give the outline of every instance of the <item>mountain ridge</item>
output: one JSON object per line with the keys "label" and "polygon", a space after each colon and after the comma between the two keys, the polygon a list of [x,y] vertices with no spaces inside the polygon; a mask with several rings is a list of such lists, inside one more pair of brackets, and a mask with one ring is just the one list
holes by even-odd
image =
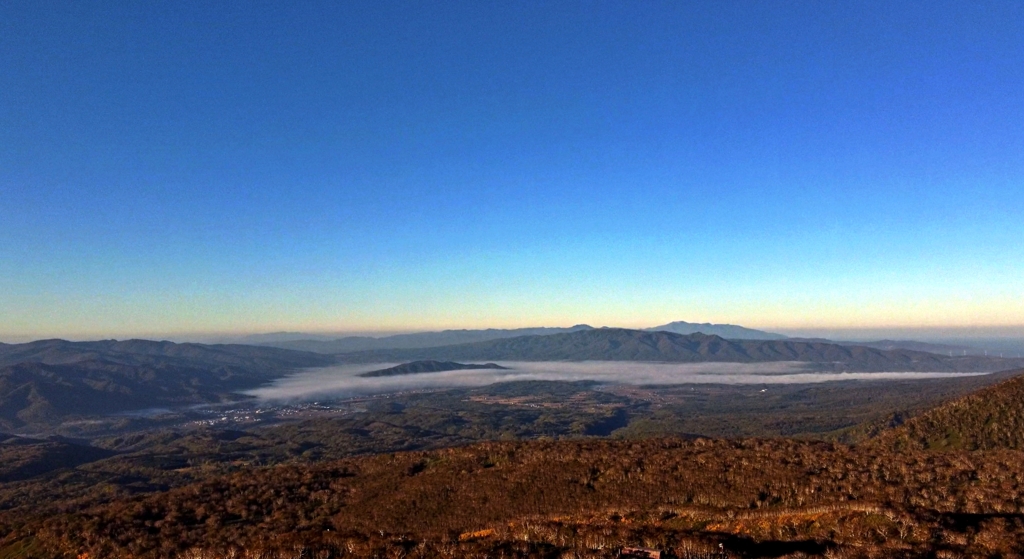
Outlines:
{"label": "mountain ridge", "polygon": [[[452,329],[375,337],[371,336],[349,336],[331,339],[323,335],[305,334],[297,332],[281,332],[251,335],[238,339],[243,343],[327,353],[338,353],[384,349],[405,349],[435,347],[532,335],[546,335],[593,329],[598,329],[585,324],[578,324],[571,327],[533,327],[510,329],[489,328],[485,329]],[[729,324],[691,323],[684,321],[675,321],[663,325],[642,329],[648,331],[666,331],[682,334],[701,333],[720,336],[729,339],[787,339],[784,335]]]}
{"label": "mountain ridge", "polygon": [[795,361],[816,364],[820,370],[874,372],[890,371],[957,372],[990,372],[1024,366],[1024,360],[987,358],[972,356],[951,358],[931,353],[906,350],[883,350],[860,346],[849,346],[820,342],[795,342],[787,340],[727,340],[721,337],[698,334],[682,335],[669,332],[603,328],[540,336],[526,336],[442,347],[395,350],[379,350],[338,354],[338,360],[346,362],[396,362],[429,359],[444,361],[478,360],[501,361],[652,361],[675,362],[728,362],[741,363]]}
{"label": "mountain ridge", "polygon": [[445,330],[433,332],[422,332],[379,337],[361,336],[349,336],[331,340],[309,339],[274,342],[266,342],[258,345],[329,354],[386,349],[409,349],[444,346],[530,335],[545,335],[592,329],[589,325],[579,324],[568,328],[552,327],[538,327],[511,329],[497,329],[493,328],[478,330],[463,329]]}

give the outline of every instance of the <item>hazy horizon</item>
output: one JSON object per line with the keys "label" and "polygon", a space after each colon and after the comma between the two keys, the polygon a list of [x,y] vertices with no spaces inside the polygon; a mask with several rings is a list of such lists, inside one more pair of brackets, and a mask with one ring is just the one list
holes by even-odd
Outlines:
{"label": "hazy horizon", "polygon": [[65,339],[73,341],[83,341],[105,339],[145,339],[203,343],[276,334],[304,334],[312,337],[335,338],[353,336],[379,337],[450,330],[465,330],[549,328],[567,328],[578,325],[613,328],[644,329],[679,321],[697,324],[733,325],[798,338],[822,338],[851,341],[865,341],[887,339],[900,339],[926,341],[983,338],[1024,338],[1024,322],[1016,324],[989,324],[913,325],[870,325],[861,327],[821,326],[779,326],[741,321],[724,321],[677,317],[677,318],[626,323],[620,322],[604,323],[582,320],[553,323],[484,323],[424,325],[416,327],[383,329],[323,328],[306,328],[290,326],[261,329],[229,329],[214,331],[196,330],[109,330],[86,332],[60,329],[39,333],[29,333],[0,330],[0,343],[17,343],[45,339]]}
{"label": "hazy horizon", "polygon": [[[730,324],[798,338],[822,338],[835,341],[862,342],[885,340],[919,341],[929,343],[975,343],[976,348],[1024,352],[1024,326],[979,326],[967,327],[834,329],[830,328],[810,329],[775,328],[770,326],[752,326],[741,323]],[[571,324],[550,324],[506,327],[416,329],[384,331],[313,331],[281,330],[229,333],[150,333],[95,335],[0,336],[0,343],[23,343],[45,339],[66,339],[70,341],[93,341],[103,339],[138,339],[165,340],[180,343],[245,343],[245,338],[276,334],[294,334],[307,335],[314,338],[332,339],[352,336],[381,337],[447,330],[510,329],[546,327],[551,328],[566,328],[585,323],[578,322]],[[596,328],[603,327],[641,329],[653,327],[667,322],[637,326],[603,325],[589,325]],[[710,321],[698,320],[684,320],[693,323],[705,323]]]}

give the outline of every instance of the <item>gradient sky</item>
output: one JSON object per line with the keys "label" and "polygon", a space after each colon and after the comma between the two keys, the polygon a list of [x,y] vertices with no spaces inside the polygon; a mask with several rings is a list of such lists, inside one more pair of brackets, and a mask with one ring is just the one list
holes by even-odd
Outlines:
{"label": "gradient sky", "polygon": [[51,2],[10,0],[0,3],[0,340],[48,336],[85,337],[286,330],[351,331],[587,324],[645,326],[681,319],[782,329],[1022,325],[1024,319],[1024,4],[1018,1],[509,2]]}

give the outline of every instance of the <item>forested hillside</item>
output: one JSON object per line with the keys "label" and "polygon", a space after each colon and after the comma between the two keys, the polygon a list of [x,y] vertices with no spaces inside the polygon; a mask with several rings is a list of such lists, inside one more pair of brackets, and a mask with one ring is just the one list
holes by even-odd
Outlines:
{"label": "forested hillside", "polygon": [[898,448],[931,449],[962,449],[966,450],[1003,449],[1024,450],[1024,376],[1018,376],[1009,380],[942,405],[908,421],[898,428],[883,434],[879,439],[879,444],[892,445]]}
{"label": "forested hillside", "polygon": [[426,452],[381,455],[315,464],[247,469],[158,494],[90,505],[23,525],[13,531],[41,549],[101,557],[294,557],[298,552],[318,557],[615,557],[622,546],[637,545],[678,553],[722,548],[734,557],[822,556],[831,557],[1013,557],[1024,545],[1024,515],[1020,512],[1024,466],[1017,451],[934,453],[900,452],[783,440],[742,440],[734,441],[651,439],[642,441],[577,441],[486,444]]}

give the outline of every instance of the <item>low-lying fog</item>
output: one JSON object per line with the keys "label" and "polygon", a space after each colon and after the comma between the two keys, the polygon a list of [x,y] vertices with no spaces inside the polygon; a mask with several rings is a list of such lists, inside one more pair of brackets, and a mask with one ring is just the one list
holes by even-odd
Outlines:
{"label": "low-lying fog", "polygon": [[370,395],[413,390],[485,386],[501,382],[537,380],[558,381],[595,381],[608,384],[657,385],[684,384],[793,384],[851,380],[906,380],[971,376],[986,373],[914,373],[892,372],[870,373],[826,373],[809,371],[807,363],[788,362],[766,363],[684,363],[604,362],[497,362],[508,370],[482,369],[413,374],[387,377],[361,378],[358,374],[391,367],[398,363],[384,363],[340,366],[307,370],[279,379],[270,385],[249,391],[251,395],[267,400],[318,400]]}

